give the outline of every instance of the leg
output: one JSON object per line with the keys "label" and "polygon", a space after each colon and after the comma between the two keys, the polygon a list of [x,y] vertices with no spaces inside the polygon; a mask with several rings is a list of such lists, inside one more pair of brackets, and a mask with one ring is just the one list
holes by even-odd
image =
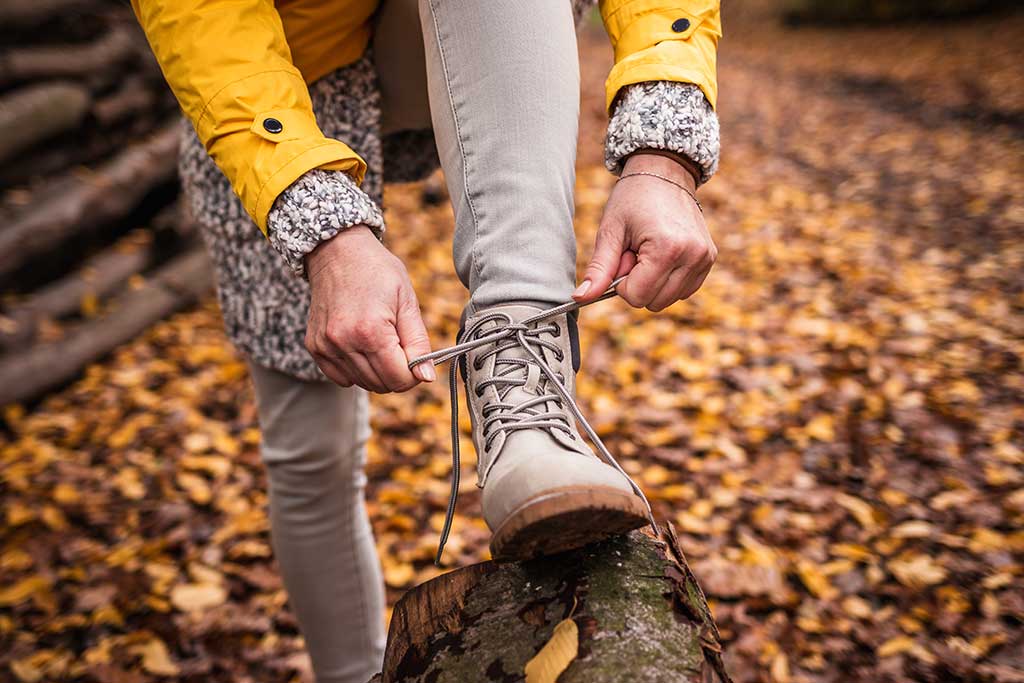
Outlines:
{"label": "leg", "polygon": [[471,294],[469,313],[512,300],[546,306],[567,301],[574,283],[576,250],[572,223],[579,108],[579,64],[571,3],[561,0],[524,0],[493,2],[474,0],[419,0],[426,52],[428,89],[435,135],[455,214],[454,256],[457,272]]}
{"label": "leg", "polygon": [[[455,214],[454,256],[457,272],[472,293],[460,340],[478,339],[498,327],[524,323],[542,309],[569,300],[573,287],[576,255],[572,221],[575,156],[579,113],[579,71],[572,3],[565,0],[419,0],[425,47],[428,91],[435,135]],[[574,381],[573,319],[565,314],[530,323],[520,335],[479,346],[463,356],[484,517],[493,534],[491,548],[496,557],[524,558],[569,549],[646,524],[648,509],[640,491],[590,431],[601,459],[584,443],[576,427],[578,412],[571,409]]]}
{"label": "leg", "polygon": [[269,472],[272,539],[290,601],[307,643],[318,683],[363,683],[380,670],[383,657],[383,582],[373,537],[364,505],[364,476],[365,442],[369,435],[367,399],[364,391],[321,382],[307,382],[252,364],[263,439],[263,459]]}

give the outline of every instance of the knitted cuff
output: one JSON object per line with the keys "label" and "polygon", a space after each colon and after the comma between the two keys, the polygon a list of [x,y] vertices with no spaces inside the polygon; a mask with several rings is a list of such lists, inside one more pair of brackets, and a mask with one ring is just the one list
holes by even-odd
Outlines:
{"label": "knitted cuff", "polygon": [[313,169],[303,175],[278,196],[268,216],[268,235],[270,243],[285,259],[293,271],[300,276],[305,277],[305,256],[323,242],[332,238],[345,228],[360,224],[370,227],[380,240],[385,230],[382,212],[375,202],[344,172]]}
{"label": "knitted cuff", "polygon": [[700,184],[710,179],[717,169],[720,151],[719,120],[700,88],[693,84],[667,81],[650,81],[627,86],[621,94],[608,126],[605,149],[605,165],[611,173],[620,174],[627,155],[642,149],[658,149],[678,153],[693,161],[701,170]]}

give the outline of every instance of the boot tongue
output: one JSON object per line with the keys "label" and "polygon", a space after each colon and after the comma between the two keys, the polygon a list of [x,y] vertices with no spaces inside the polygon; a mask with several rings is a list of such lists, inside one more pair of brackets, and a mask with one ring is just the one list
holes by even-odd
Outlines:
{"label": "boot tongue", "polygon": [[[552,392],[544,391],[545,377],[527,350],[517,344],[499,353],[495,358],[496,362],[494,373],[497,376],[520,379],[525,377],[526,383],[522,386],[508,387],[505,402],[515,404]],[[499,308],[502,313],[506,313],[516,322],[527,319],[541,310],[523,305],[510,305]],[[499,362],[504,359],[517,359],[527,361],[525,365],[517,367]],[[498,321],[483,326],[484,332],[500,326]],[[543,357],[543,349],[534,346],[535,351]],[[499,342],[499,346],[508,343],[512,339]],[[539,325],[544,325],[547,321],[542,321]],[[537,406],[538,411],[544,406]]]}

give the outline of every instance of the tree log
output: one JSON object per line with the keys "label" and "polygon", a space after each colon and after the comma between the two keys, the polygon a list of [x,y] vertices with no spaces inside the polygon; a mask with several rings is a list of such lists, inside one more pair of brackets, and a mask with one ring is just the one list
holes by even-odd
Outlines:
{"label": "tree log", "polygon": [[172,261],[160,269],[141,287],[113,300],[109,313],[76,327],[67,337],[55,342],[37,345],[21,353],[4,357],[0,362],[0,405],[30,400],[75,378],[86,365],[99,359],[121,344],[128,342],[160,319],[195,302],[212,284],[209,259],[204,249],[196,248]]}
{"label": "tree log", "polygon": [[525,681],[524,668],[552,636],[555,625],[570,615],[578,628],[578,654],[558,678],[558,683],[707,683],[717,677],[723,683],[731,681],[723,666],[720,638],[705,599],[678,546],[673,530],[667,525],[659,538],[639,531],[575,551],[522,562],[504,563],[486,562],[455,570],[412,589],[395,605],[385,653],[384,670],[370,683],[460,683],[470,681]]}
{"label": "tree log", "polygon": [[0,163],[10,159],[20,152],[48,138],[76,127],[88,112],[91,98],[89,91],[85,87],[71,83],[46,83],[18,89],[0,98]]}
{"label": "tree log", "polygon": [[29,47],[13,49],[0,56],[0,85],[6,86],[13,83],[52,78],[84,78],[108,71],[120,63],[140,54],[139,47],[133,34],[122,28],[115,28],[94,43],[83,45],[71,45],[55,47]]}
{"label": "tree log", "polygon": [[152,109],[158,100],[159,93],[150,86],[143,77],[136,75],[125,79],[116,92],[100,99],[93,105],[92,114],[98,123],[105,127],[109,127],[130,117]]}
{"label": "tree log", "polygon": [[6,226],[0,233],[0,279],[6,278],[34,257],[56,248],[69,237],[87,232],[126,216],[149,191],[162,184],[172,182],[175,177],[179,126],[176,122],[166,125],[146,141],[132,146],[87,175],[75,171],[55,180],[39,197],[33,197],[24,209],[5,219]]}

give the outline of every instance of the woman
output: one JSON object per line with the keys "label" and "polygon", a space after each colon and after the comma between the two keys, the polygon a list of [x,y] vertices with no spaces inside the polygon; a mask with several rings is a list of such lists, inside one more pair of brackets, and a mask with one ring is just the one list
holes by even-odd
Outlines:
{"label": "woman", "polygon": [[522,557],[569,548],[646,523],[646,500],[598,441],[598,459],[578,433],[572,380],[580,362],[572,305],[593,302],[621,275],[617,292],[632,305],[657,311],[697,291],[716,255],[693,192],[716,171],[718,152],[715,65],[720,19],[716,0],[605,0],[600,10],[616,53],[606,92],[611,117],[606,144],[606,166],[621,177],[607,204],[593,258],[578,288],[574,284],[573,187],[579,100],[579,74],[574,25],[589,3],[556,1],[388,0],[257,0],[133,0],[133,7],[191,126],[182,140],[181,171],[185,190],[215,260],[221,306],[229,335],[250,360],[270,481],[272,533],[276,555],[320,682],[365,681],[381,667],[383,584],[363,501],[365,441],[369,436],[366,392],[402,391],[436,378],[431,361],[414,363],[431,349],[406,269],[382,244],[381,182],[421,178],[441,162],[455,211],[454,257],[457,273],[470,292],[456,355],[466,382],[484,511],[496,556]]}

